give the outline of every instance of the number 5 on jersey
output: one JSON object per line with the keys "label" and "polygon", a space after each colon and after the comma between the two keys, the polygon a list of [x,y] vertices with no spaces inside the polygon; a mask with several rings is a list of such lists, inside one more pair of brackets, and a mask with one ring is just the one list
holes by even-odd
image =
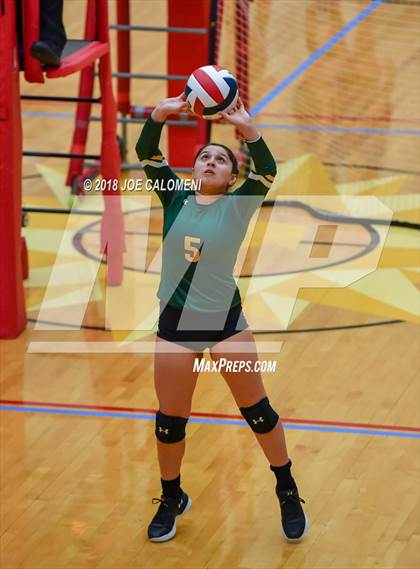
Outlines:
{"label": "number 5 on jersey", "polygon": [[185,259],[189,262],[193,262],[195,263],[199,261],[201,253],[197,246],[199,246],[201,242],[201,239],[197,237],[185,236],[184,243],[185,255]]}

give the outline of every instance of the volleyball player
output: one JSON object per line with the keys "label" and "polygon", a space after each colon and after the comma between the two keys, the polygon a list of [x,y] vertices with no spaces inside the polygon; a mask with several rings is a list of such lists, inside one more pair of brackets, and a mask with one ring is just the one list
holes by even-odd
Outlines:
{"label": "volleyball player", "polygon": [[[256,362],[258,358],[254,339],[242,311],[240,294],[232,274],[238,251],[252,215],[261,204],[276,174],[275,161],[240,99],[235,109],[228,114],[222,113],[226,121],[237,128],[247,143],[255,168],[240,187],[232,191],[238,172],[238,164],[232,151],[224,145],[210,143],[199,150],[193,163],[192,178],[201,181],[201,190],[166,191],[160,183],[157,192],[164,212],[162,270],[158,294],[160,301],[160,313],[156,344],[154,373],[155,387],[159,403],[155,427],[162,491],[158,509],[148,528],[148,536],[151,541],[167,541],[176,534],[176,517],[186,513],[191,506],[191,500],[181,487],[180,470],[185,448],[185,433],[198,372],[194,371],[194,361],[207,347],[214,362],[224,358],[233,362],[244,359]],[[303,511],[297,487],[293,478],[282,425],[278,415],[270,404],[259,372],[251,371],[232,372],[225,369],[221,371],[245,420],[253,431],[276,478],[276,492],[280,505],[283,531],[288,541],[299,541],[307,531],[308,521]],[[135,149],[149,180],[178,180],[159,150],[159,141],[163,125],[170,114],[189,111],[184,95],[163,100],[158,104],[145,124]],[[247,353],[235,353],[232,342],[240,342],[249,347]]]}

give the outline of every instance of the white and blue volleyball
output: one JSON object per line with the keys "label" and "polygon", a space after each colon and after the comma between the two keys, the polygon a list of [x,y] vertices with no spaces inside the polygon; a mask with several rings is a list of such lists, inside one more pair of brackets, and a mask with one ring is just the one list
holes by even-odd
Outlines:
{"label": "white and blue volleyball", "polygon": [[214,65],[208,65],[196,69],[190,76],[185,87],[185,94],[193,112],[205,119],[212,120],[221,118],[220,112],[228,112],[236,106],[239,94],[237,82],[234,76],[227,70],[222,67]]}

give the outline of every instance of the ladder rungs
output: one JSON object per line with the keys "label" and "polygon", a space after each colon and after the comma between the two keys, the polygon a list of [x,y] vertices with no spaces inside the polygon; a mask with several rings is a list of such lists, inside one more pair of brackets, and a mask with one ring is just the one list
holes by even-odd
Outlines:
{"label": "ladder rungs", "polygon": [[[196,127],[198,123],[194,120],[168,120],[164,123],[169,126],[179,126],[192,127]],[[147,119],[143,118],[117,117],[117,122],[123,124],[144,124]],[[101,122],[101,117],[93,115],[89,117],[91,122]]]}
{"label": "ladder rungs", "polygon": [[208,30],[205,28],[195,28],[173,27],[151,26],[132,25],[126,24],[114,24],[110,25],[110,29],[114,30],[125,31],[149,31],[178,33],[187,34],[204,35],[208,33]]}
{"label": "ladder rungs", "polygon": [[53,208],[29,207],[23,206],[22,211],[26,213],[45,213],[60,214],[64,214],[68,215],[69,214],[86,215],[90,216],[95,215],[99,216],[103,215],[104,211],[91,211],[83,210],[67,209]]}
{"label": "ladder rungs", "polygon": [[[144,169],[141,164],[137,163],[121,163],[121,170],[142,170]],[[171,169],[176,172],[185,173],[191,173],[191,168],[183,167],[172,167],[171,165]]]}
{"label": "ladder rungs", "polygon": [[157,74],[130,73],[128,72],[115,72],[111,75],[114,77],[121,78],[144,79],[174,80],[185,81],[190,77],[187,75],[179,75]]}
{"label": "ladder rungs", "polygon": [[43,157],[52,158],[68,158],[85,159],[98,160],[100,159],[100,155],[89,154],[69,153],[47,152],[23,151],[22,155],[25,156]]}
{"label": "ladder rungs", "polygon": [[77,97],[51,96],[27,95],[21,95],[21,100],[35,100],[44,101],[67,102],[73,102],[94,103],[101,103],[101,98]]}

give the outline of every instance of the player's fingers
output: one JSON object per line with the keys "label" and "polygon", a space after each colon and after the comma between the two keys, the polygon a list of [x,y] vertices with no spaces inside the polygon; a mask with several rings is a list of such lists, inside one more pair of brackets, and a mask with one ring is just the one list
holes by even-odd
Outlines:
{"label": "player's fingers", "polygon": [[188,102],[186,102],[186,106],[188,114],[192,115],[193,116],[198,116],[193,110],[190,103]]}
{"label": "player's fingers", "polygon": [[200,117],[201,119],[200,115],[199,115],[193,111],[190,104],[188,103],[187,102],[186,112],[190,115],[196,117]]}
{"label": "player's fingers", "polygon": [[230,116],[225,112],[219,112],[220,117],[221,117],[218,122],[222,123],[223,124],[232,124],[232,120]]}

